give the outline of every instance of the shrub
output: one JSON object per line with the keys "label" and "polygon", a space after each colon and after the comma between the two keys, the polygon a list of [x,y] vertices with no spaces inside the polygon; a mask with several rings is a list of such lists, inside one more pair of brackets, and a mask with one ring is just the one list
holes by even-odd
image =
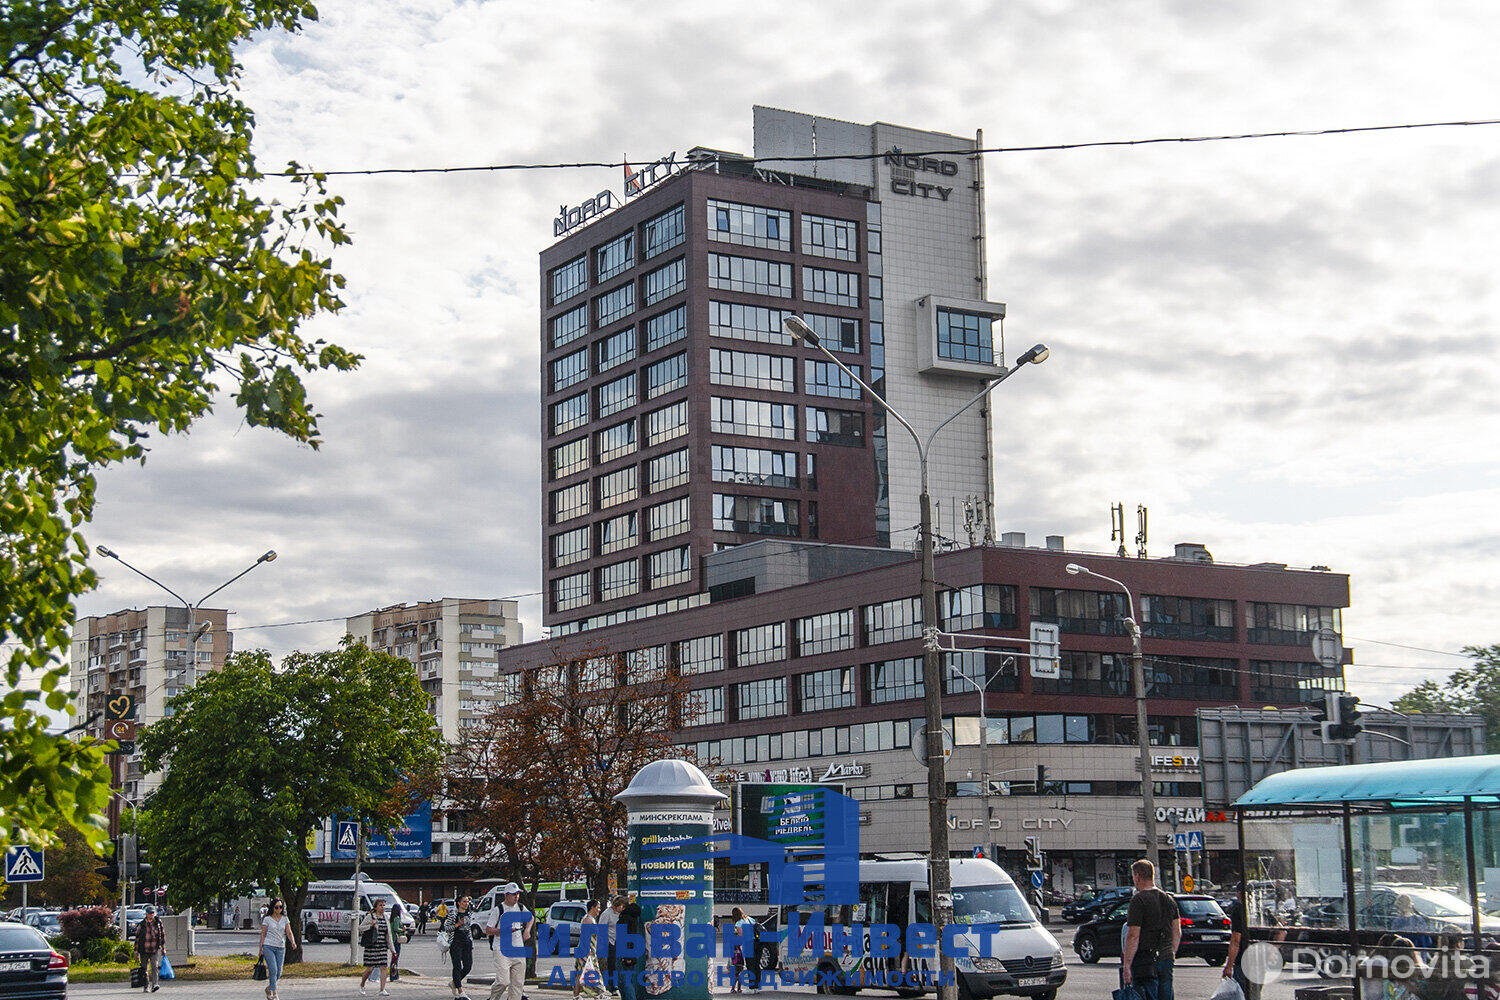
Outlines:
{"label": "shrub", "polygon": [[123,942],[119,942],[114,945],[114,953],[113,958],[115,962],[119,963],[130,964],[134,962],[134,951],[130,944]]}
{"label": "shrub", "polygon": [[93,939],[117,939],[118,931],[113,922],[113,910],[104,906],[95,906],[66,911],[58,915],[63,935],[73,942],[81,945]]}
{"label": "shrub", "polygon": [[101,937],[87,939],[82,945],[81,949],[84,959],[89,962],[99,964],[108,963],[114,960],[115,950],[115,942]]}

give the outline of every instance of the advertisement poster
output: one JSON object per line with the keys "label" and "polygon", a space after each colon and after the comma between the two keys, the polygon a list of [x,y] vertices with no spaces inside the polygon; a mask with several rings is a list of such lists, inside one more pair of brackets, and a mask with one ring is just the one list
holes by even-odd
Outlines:
{"label": "advertisement poster", "polygon": [[[404,817],[401,824],[392,831],[390,837],[375,835],[368,837],[366,844],[366,857],[371,860],[386,859],[429,859],[432,854],[432,829],[431,802],[425,802],[416,810]],[[331,856],[333,860],[354,860],[355,850],[334,842]]]}
{"label": "advertisement poster", "polygon": [[[689,924],[712,924],[713,894],[712,863],[701,840],[695,844],[690,841],[711,835],[714,816],[710,810],[666,809],[631,814],[629,824],[628,884],[642,910],[642,919],[648,941],[654,925],[668,923],[679,925],[683,937]],[[707,997],[708,960],[664,957],[647,957],[644,962],[643,995],[668,1000]],[[673,986],[673,975],[678,976],[678,985]]]}
{"label": "advertisement poster", "polygon": [[824,845],[827,819],[823,792],[845,793],[844,784],[831,783],[742,783],[735,786],[737,833],[791,847],[801,845]]}

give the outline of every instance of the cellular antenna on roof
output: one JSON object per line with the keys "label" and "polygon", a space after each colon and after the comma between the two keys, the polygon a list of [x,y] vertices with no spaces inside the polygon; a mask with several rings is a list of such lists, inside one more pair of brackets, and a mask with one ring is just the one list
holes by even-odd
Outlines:
{"label": "cellular antenna on roof", "polygon": [[1117,555],[1122,558],[1127,557],[1128,553],[1124,545],[1124,512],[1123,503],[1118,502],[1111,505],[1111,541],[1119,541]]}
{"label": "cellular antenna on roof", "polygon": [[1148,510],[1144,505],[1138,504],[1138,532],[1135,539],[1138,549],[1138,558],[1144,559],[1148,557],[1147,550],[1147,538]]}

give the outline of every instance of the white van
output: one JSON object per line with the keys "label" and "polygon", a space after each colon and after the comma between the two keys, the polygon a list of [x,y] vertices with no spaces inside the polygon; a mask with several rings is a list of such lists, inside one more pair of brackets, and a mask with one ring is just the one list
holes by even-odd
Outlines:
{"label": "white van", "polygon": [[[351,880],[331,880],[310,883],[301,912],[303,935],[308,942],[316,943],[326,938],[348,941],[350,934],[351,916],[354,904],[355,881]],[[385,898],[388,912],[397,914],[399,929],[408,943],[415,932],[416,922],[410,907],[403,904],[393,888],[387,884],[370,880],[363,873],[360,878],[362,911],[369,913],[376,898]]]}
{"label": "white van", "polygon": [[[1066,978],[1061,947],[1053,935],[1043,927],[1009,876],[991,860],[965,858],[950,860],[955,923],[998,927],[982,948],[980,935],[969,931],[956,938],[969,955],[955,959],[960,1000],[980,1000],[1005,994],[1052,1000]],[[932,923],[926,860],[859,862],[859,905],[824,907],[805,906],[783,911],[777,924],[782,931],[793,918],[803,925],[820,909],[826,924],[861,924],[867,929],[874,924]],[[878,988],[876,977],[898,972],[938,970],[936,958],[880,958],[831,955],[831,934],[825,930],[823,952],[808,951],[779,965],[787,970],[871,975],[871,988]],[[757,964],[764,969],[777,964],[776,951],[758,947]],[[900,996],[917,996],[921,990],[902,990]]]}

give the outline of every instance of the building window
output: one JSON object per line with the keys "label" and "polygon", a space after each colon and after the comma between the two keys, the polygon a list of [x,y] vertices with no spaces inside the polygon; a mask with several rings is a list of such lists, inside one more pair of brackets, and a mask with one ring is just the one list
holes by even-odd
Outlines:
{"label": "building window", "polygon": [[918,638],[921,632],[921,614],[919,597],[894,600],[862,607],[866,645],[875,645]]}
{"label": "building window", "polygon": [[738,718],[742,721],[783,715],[787,713],[786,696],[786,679],[780,677],[743,683],[735,685]]}
{"label": "building window", "polygon": [[600,510],[634,499],[638,496],[638,484],[637,467],[633,465],[597,478],[598,494],[598,506]]}
{"label": "building window", "polygon": [[1122,619],[1129,615],[1123,596],[1116,592],[1081,591],[1044,588],[1030,588],[1031,618],[1038,620],[1057,623],[1062,632],[1075,634],[1121,636],[1126,634]]}
{"label": "building window", "polygon": [[937,355],[942,358],[984,364],[993,364],[992,326],[993,320],[991,316],[938,307],[937,312]]}
{"label": "building window", "polygon": [[710,240],[785,251],[790,251],[791,217],[788,211],[713,199],[707,201],[707,235]]}
{"label": "building window", "polygon": [[551,365],[552,390],[557,391],[577,383],[588,377],[588,352],[586,348],[554,360]]}
{"label": "building window", "polygon": [[647,493],[656,493],[687,482],[689,471],[689,452],[684,448],[650,459],[647,463]]}
{"label": "building window", "polygon": [[596,432],[595,437],[595,445],[598,462],[603,463],[635,452],[637,447],[636,424],[634,420],[628,420]]}
{"label": "building window", "polygon": [[855,622],[853,609],[846,609],[797,619],[795,625],[795,632],[797,644],[797,656],[809,656],[850,649],[855,646]]}
{"label": "building window", "polygon": [[736,495],[714,494],[714,530],[787,537],[798,537],[800,533],[798,502],[773,498]]}
{"label": "building window", "polygon": [[645,339],[645,352],[648,353],[681,340],[686,336],[686,305],[680,305],[672,309],[647,319],[643,324]]}
{"label": "building window", "polygon": [[689,727],[724,723],[723,689],[719,687],[690,690],[683,703],[683,727]]}
{"label": "building window", "polygon": [[1012,585],[978,584],[939,593],[939,609],[944,630],[960,632],[980,629],[1009,628],[1016,626],[1017,590]]}
{"label": "building window", "polygon": [[[862,390],[856,380],[832,362],[810,359],[804,359],[804,389],[807,394],[849,399],[861,399]],[[861,366],[850,365],[850,370],[856,376],[864,377]]]}
{"label": "building window", "polygon": [[562,433],[582,425],[588,421],[588,396],[586,392],[552,404],[552,431],[554,435]]}
{"label": "building window", "polygon": [[551,554],[553,567],[561,567],[589,558],[589,530],[586,525],[551,537]]}
{"label": "building window", "polygon": [[598,595],[601,602],[607,601],[634,594],[639,591],[639,561],[633,558],[601,567],[598,571]]}
{"label": "building window", "polygon": [[550,276],[551,304],[555,305],[583,291],[588,285],[587,260],[582,256],[552,269]]}
{"label": "building window", "polygon": [[628,283],[594,299],[597,327],[603,328],[623,318],[635,309],[635,287],[633,283]]}
{"label": "building window", "polygon": [[908,657],[866,665],[867,701],[871,704],[878,704],[924,698],[924,687],[922,678],[923,660],[919,657]]}
{"label": "building window", "polygon": [[803,291],[802,296],[805,301],[854,307],[859,307],[859,274],[827,269],[804,266],[802,270]]}
{"label": "building window", "polygon": [[857,447],[864,446],[864,416],[861,412],[809,406],[806,410],[807,424],[807,440],[812,443]]}
{"label": "building window", "polygon": [[718,671],[724,669],[723,644],[722,634],[715,634],[675,642],[675,654],[679,673],[687,675]]}
{"label": "building window", "polygon": [[1253,602],[1246,605],[1247,641],[1252,643],[1307,646],[1311,641],[1312,634],[1326,627],[1341,633],[1340,610],[1336,608],[1259,602]]}
{"label": "building window", "polygon": [[635,405],[637,401],[636,390],[636,374],[633,372],[597,388],[596,417],[603,418]]}
{"label": "building window", "polygon": [[648,586],[654,589],[690,582],[690,550],[687,545],[649,554],[648,559]]}
{"label": "building window", "polygon": [[587,469],[589,464],[586,437],[550,448],[549,456],[550,478],[555,480]]}
{"label": "building window", "polygon": [[668,664],[668,650],[666,645],[656,645],[628,651],[624,655],[625,683],[636,684],[659,680],[666,676]]}
{"label": "building window", "polygon": [[649,538],[654,541],[680,534],[690,529],[690,506],[688,498],[684,497],[679,499],[656,505],[647,509]]}
{"label": "building window", "polygon": [[603,283],[634,266],[634,231],[629,231],[596,249],[596,259],[597,281]]}
{"label": "building window", "polygon": [[710,428],[711,432],[789,440],[796,438],[795,405],[722,397],[711,397],[711,417]]}
{"label": "building window", "polygon": [[855,693],[853,687],[853,670],[848,667],[839,667],[803,674],[799,678],[799,711],[811,712],[853,707],[855,703]]}
{"label": "building window", "polygon": [[564,611],[590,603],[590,587],[589,574],[585,572],[555,579],[551,583],[551,598],[554,611]]}
{"label": "building window", "polygon": [[859,353],[861,349],[860,328],[860,320],[812,313],[804,313],[803,318],[814,331],[823,345],[834,351],[853,353]]}
{"label": "building window", "polygon": [[672,440],[687,433],[688,421],[687,400],[683,400],[669,406],[651,412],[646,415],[646,443],[648,447]]}
{"label": "building window", "polygon": [[801,215],[801,250],[810,255],[849,261],[857,260],[857,222],[805,213]]}
{"label": "building window", "polygon": [[1252,698],[1256,704],[1300,705],[1307,704],[1322,704],[1326,693],[1345,690],[1342,666],[1326,668],[1316,663],[1251,660],[1249,664],[1252,687]]}
{"label": "building window", "polygon": [[645,398],[652,399],[687,385],[687,356],[685,352],[670,356],[645,368],[647,389]]}
{"label": "building window", "polygon": [[551,495],[552,522],[557,523],[589,513],[590,508],[590,491],[588,482],[583,482],[555,491]]}
{"label": "building window", "polygon": [[735,666],[741,667],[783,660],[787,655],[785,622],[776,622],[742,629],[735,630]]}
{"label": "building window", "polygon": [[625,514],[602,521],[597,525],[598,541],[598,551],[601,556],[632,547],[639,543],[639,519],[637,511]]}
{"label": "building window", "polygon": [[551,348],[556,349],[576,340],[588,333],[588,308],[586,302],[573,309],[553,318],[549,323]]}
{"label": "building window", "polygon": [[[952,695],[961,695],[975,692],[977,685],[991,692],[1019,692],[1019,667],[1014,656],[991,655],[987,657],[985,653],[971,650],[944,653],[945,692]],[[998,742],[992,737],[992,742]]]}
{"label": "building window", "polygon": [[712,445],[711,452],[714,481],[783,488],[794,488],[798,487],[797,453],[728,446]]}
{"label": "building window", "polygon": [[686,286],[686,272],[684,258],[679,258],[661,267],[648,273],[643,277],[643,305],[648,307],[683,291]]}
{"label": "building window", "polygon": [[747,293],[788,298],[792,297],[792,265],[753,258],[749,258],[713,253],[709,253],[709,287]]}
{"label": "building window", "polygon": [[793,338],[784,331],[783,321],[794,313],[787,310],[711,300],[709,304],[709,336],[785,345],[793,344]]}
{"label": "building window", "polygon": [[1174,698],[1192,700],[1230,701],[1237,697],[1237,661],[1229,659],[1188,657],[1159,658],[1146,656],[1144,666],[1148,697]]}
{"label": "building window", "polygon": [[1086,696],[1124,697],[1132,693],[1132,681],[1129,657],[1119,654],[1063,650],[1060,656],[1059,678],[1034,678],[1032,684],[1034,692],[1038,693]]}
{"label": "building window", "polygon": [[1144,595],[1142,599],[1143,627],[1144,634],[1151,637],[1226,642],[1234,642],[1233,602],[1229,600],[1149,595]]}
{"label": "building window", "polygon": [[632,327],[606,337],[595,345],[595,355],[596,373],[601,373],[632,359],[636,356],[636,330]]}
{"label": "building window", "polygon": [[710,382],[714,384],[761,389],[770,391],[795,392],[794,360],[788,357],[713,348],[710,352]]}
{"label": "building window", "polygon": [[649,258],[681,244],[685,236],[685,215],[683,206],[679,205],[646,221],[643,226],[643,257]]}

